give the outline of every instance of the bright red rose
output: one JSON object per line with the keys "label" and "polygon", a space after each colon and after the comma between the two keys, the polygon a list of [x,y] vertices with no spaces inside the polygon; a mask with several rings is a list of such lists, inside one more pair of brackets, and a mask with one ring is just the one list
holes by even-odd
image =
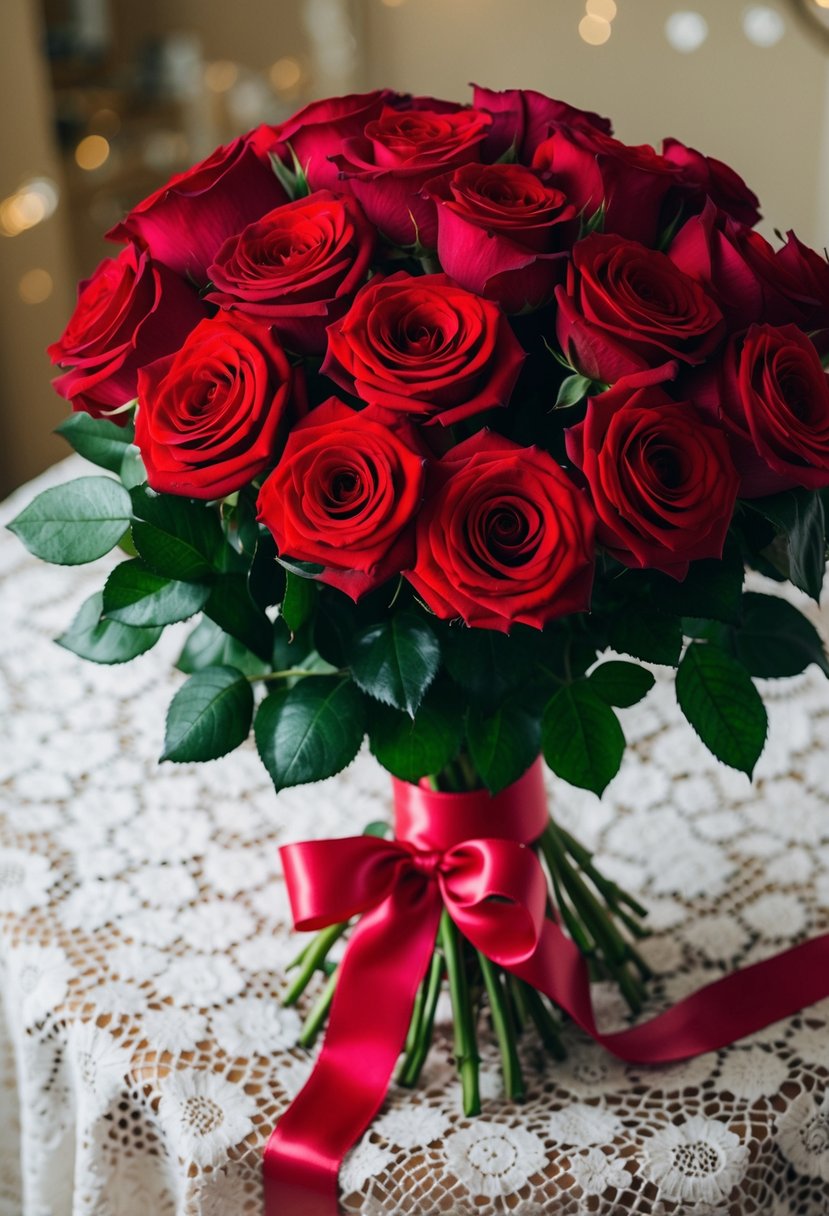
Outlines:
{"label": "bright red rose", "polygon": [[59,394],[71,402],[75,410],[125,423],[128,415],[117,412],[137,395],[138,369],[179,347],[188,333],[206,313],[195,290],[166,267],[152,262],[147,254],[128,246],[114,259],[104,259],[88,279],[80,283],[76,308],[61,338],[47,349],[54,364],[71,369],[52,382]]}
{"label": "bright red rose", "polygon": [[271,530],[281,555],[324,566],[318,580],[340,589],[355,600],[411,565],[414,557],[413,519],[423,495],[424,457],[414,429],[404,418],[392,419],[372,407],[358,412],[333,397],[313,410],[292,430],[278,465],[263,484],[258,499],[258,518]]}
{"label": "bright red rose", "polygon": [[562,280],[566,266],[564,250],[577,234],[578,223],[575,209],[560,191],[544,185],[535,173],[517,164],[481,165],[469,164],[428,184],[424,191],[438,202],[438,255],[443,270],[461,286],[498,303],[510,314],[540,307],[551,299],[556,284]]}
{"label": "bright red rose", "polygon": [[203,162],[175,176],[163,187],[138,204],[106,235],[111,240],[133,242],[150,253],[152,257],[200,284],[207,283],[207,269],[224,241],[276,206],[289,200],[272,171],[262,160],[256,149],[258,131],[217,149]]}
{"label": "bright red rose", "polygon": [[723,212],[735,220],[752,227],[761,219],[758,198],[735,170],[720,160],[705,155],[675,139],[663,139],[663,156],[681,169],[681,175],[676,184],[675,194],[694,210],[701,211],[708,197]]}
{"label": "bright red rose", "polygon": [[446,275],[413,276],[400,272],[385,278],[377,275],[359,292],[345,317],[328,328],[329,346],[321,371],[347,391],[367,402],[412,415],[432,416],[444,426],[508,403],[525,355],[499,307],[454,285]]}
{"label": "bright red rose", "polygon": [[829,383],[816,348],[804,332],[794,325],[776,326],[753,325],[743,338],[733,339],[719,365],[700,369],[696,391],[702,404],[729,431],[736,464],[742,476],[741,497],[760,497],[799,485],[813,490],[829,486]]}
{"label": "bright red rose", "polygon": [[461,618],[470,626],[508,632],[512,625],[522,623],[541,629],[549,620],[589,608],[594,568],[594,517],[588,502],[550,455],[536,447],[526,448],[484,429],[448,452],[429,472],[426,501],[417,518],[417,560],[406,576],[428,607],[442,619]]}
{"label": "bright red rose", "polygon": [[222,307],[269,322],[287,348],[302,354],[322,354],[326,346],[326,326],[345,312],[352,297],[367,276],[374,245],[374,233],[355,199],[320,191],[277,208],[224,243],[208,271],[213,287],[206,297]]}
{"label": "bright red rose", "polygon": [[567,454],[586,479],[598,518],[597,539],[624,565],[660,570],[678,579],[685,578],[690,560],[721,557],[740,482],[730,454],[728,440],[720,427],[709,423],[691,404],[674,402],[658,387],[634,389],[623,383],[589,401],[584,421],[565,432]]}
{"label": "bright red rose", "polygon": [[557,334],[563,351],[578,370],[590,378],[610,384],[627,375],[675,360],[698,365],[710,355],[723,336],[724,326],[719,308],[694,279],[684,273],[664,254],[616,236],[594,234],[575,244],[565,287],[556,288],[558,307]]}
{"label": "bright red rose", "polygon": [[147,470],[149,485],[156,491],[205,499],[220,498],[240,488],[272,463],[278,451],[280,431],[290,402],[293,375],[285,353],[268,326],[221,314],[201,322],[191,333],[179,351],[144,368],[139,375],[139,406],[136,422],[136,441]]}
{"label": "bright red rose", "polygon": [[383,108],[394,95],[388,90],[377,90],[364,94],[355,94],[314,101],[280,124],[268,130],[290,168],[292,163],[286,156],[288,143],[305,172],[312,189],[338,189],[339,171],[330,158],[341,152],[344,140],[361,137],[367,123],[378,118]]}
{"label": "bright red rose", "polygon": [[603,230],[651,245],[656,245],[662,222],[663,203],[680,170],[648,145],[628,146],[597,130],[559,128],[537,148],[532,161],[533,167],[545,174],[587,218],[604,207]]}
{"label": "bright red rose", "polygon": [[487,111],[493,115],[493,123],[484,146],[484,155],[487,160],[496,160],[514,146],[519,161],[529,164],[536,149],[549,135],[552,129],[562,126],[578,129],[593,129],[612,136],[612,126],[610,120],[595,113],[582,110],[533,90],[516,89],[497,91],[473,85],[473,104],[476,109]]}
{"label": "bright red rose", "polygon": [[341,186],[353,191],[367,215],[386,239],[397,245],[410,246],[418,242],[428,248],[436,248],[437,227],[434,201],[420,193],[427,181],[455,167],[480,160],[480,146],[491,123],[491,115],[471,109],[458,109],[453,113],[385,107],[380,117],[367,125],[361,138],[346,140],[342,153],[333,158],[341,173]]}

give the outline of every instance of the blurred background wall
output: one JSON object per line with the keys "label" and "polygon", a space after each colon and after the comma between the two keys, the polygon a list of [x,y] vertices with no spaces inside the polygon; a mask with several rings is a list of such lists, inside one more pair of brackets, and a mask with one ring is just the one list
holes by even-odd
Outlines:
{"label": "blurred background wall", "polygon": [[466,100],[471,79],[498,88],[531,87],[610,115],[624,141],[653,143],[670,134],[734,164],[762,198],[765,235],[793,227],[809,244],[829,245],[829,0],[519,0],[154,0],[3,0],[0,15],[0,496],[64,454],[65,445],[49,433],[67,407],[49,388],[52,371],[44,349],[59,334],[71,309],[76,283],[109,251],[101,235],[138,199],[233,135],[263,121],[278,122],[312,97],[381,86]]}

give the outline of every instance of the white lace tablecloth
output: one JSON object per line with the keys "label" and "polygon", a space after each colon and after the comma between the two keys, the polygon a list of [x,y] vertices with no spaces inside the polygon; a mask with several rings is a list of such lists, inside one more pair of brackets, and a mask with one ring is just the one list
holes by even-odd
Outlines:
{"label": "white lace tablecloth", "polygon": [[[388,811],[387,778],[366,755],[336,779],[276,796],[251,745],[210,765],[158,765],[167,702],[183,677],[171,669],[188,626],[168,630],[157,648],[126,667],[105,668],[83,662],[52,643],[83,599],[101,584],[106,563],[66,570],[42,565],[5,531],[0,536],[0,941],[5,1021],[0,1031],[0,1216],[260,1216],[260,1154],[275,1120],[310,1072],[310,1054],[294,1047],[299,1014],[280,1008],[285,964],[296,951],[275,846],[289,839],[349,834]],[[829,1001],[726,1050],[677,1066],[648,1069],[622,1065],[571,1029],[565,1033],[570,1056],[563,1064],[546,1063],[530,1033],[522,1050],[529,1097],[520,1107],[502,1101],[493,1040],[482,1024],[484,1114],[474,1122],[463,1118],[445,1025],[417,1092],[392,1089],[386,1107],[342,1169],[343,1203],[348,1212],[548,1216],[692,1213],[728,1216],[816,1216],[829,1211]],[[714,762],[679,718],[670,682],[663,679],[640,707],[622,712],[634,747],[602,801],[550,780],[553,806],[562,821],[599,854],[602,867],[644,899],[655,931],[643,951],[661,977],[652,987],[653,1010],[713,978],[829,927],[829,685],[814,668],[799,678],[767,684],[772,734],[754,784]],[[3,523],[45,484],[73,476],[85,468],[72,459],[20,493],[0,514]],[[608,1027],[622,1016],[616,997],[599,986],[595,1000]]]}

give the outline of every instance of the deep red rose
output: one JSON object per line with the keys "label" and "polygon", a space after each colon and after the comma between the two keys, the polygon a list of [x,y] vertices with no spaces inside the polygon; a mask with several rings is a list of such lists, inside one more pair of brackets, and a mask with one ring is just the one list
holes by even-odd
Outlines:
{"label": "deep red rose", "polygon": [[675,139],[663,139],[663,156],[681,169],[681,175],[674,188],[678,199],[693,210],[701,211],[708,197],[723,212],[739,222],[753,227],[761,218],[758,198],[735,170],[725,163],[715,158],[707,156]]}
{"label": "deep red rose", "polygon": [[417,556],[414,568],[405,575],[428,606],[442,619],[461,618],[470,626],[506,632],[517,622],[541,629],[549,620],[589,608],[594,568],[594,516],[585,495],[577,489],[554,459],[539,447],[526,448],[484,429],[448,452],[429,472],[426,501],[417,519]]}
{"label": "deep red rose", "polygon": [[345,317],[328,328],[329,346],[321,371],[347,391],[367,402],[412,415],[432,416],[444,426],[508,403],[525,355],[500,308],[454,285],[446,275],[413,276],[400,272],[385,278],[377,275],[359,292]]}
{"label": "deep red rose", "polygon": [[624,565],[660,570],[678,579],[684,578],[691,560],[721,557],[740,482],[730,454],[727,438],[719,426],[709,423],[690,403],[672,401],[659,387],[634,388],[622,383],[589,401],[584,421],[565,432],[567,454],[585,476],[598,517],[597,539]]}
{"label": "deep red rose", "polygon": [[305,172],[312,189],[338,189],[339,170],[329,158],[341,152],[344,140],[361,137],[367,123],[377,118],[394,95],[388,90],[375,90],[364,94],[354,94],[314,101],[280,124],[269,129],[274,143],[288,166],[292,166],[288,144]]}
{"label": "deep red rose", "polygon": [[423,497],[424,457],[413,426],[400,416],[393,419],[372,407],[358,412],[333,397],[316,408],[292,430],[278,465],[260,488],[257,516],[272,532],[280,555],[324,566],[318,579],[343,591],[355,600],[411,565],[414,557],[414,517]]}
{"label": "deep red rose", "polygon": [[723,336],[724,326],[719,308],[694,279],[684,273],[664,254],[616,236],[594,234],[575,244],[565,287],[555,289],[559,307],[557,329],[560,346],[576,368],[589,378],[611,384],[626,375],[676,359],[683,363],[698,364],[710,355]]}
{"label": "deep red rose", "polygon": [[455,167],[480,160],[480,146],[492,121],[489,114],[471,109],[459,109],[452,113],[386,107],[379,118],[367,124],[363,137],[345,141],[342,153],[333,158],[341,173],[341,183],[354,193],[369,218],[390,242],[409,247],[418,241],[425,247],[436,248],[437,228],[434,202],[420,192],[427,181]]}
{"label": "deep red rose", "polygon": [[[822,256],[801,242],[793,232],[788,231],[786,244],[776,253],[778,267],[782,268],[792,306],[791,319],[807,330],[820,332],[829,329],[829,262],[826,255]],[[826,347],[826,336],[822,333],[821,340],[822,349]]]}
{"label": "deep red rose", "polygon": [[147,470],[149,485],[156,491],[205,499],[219,498],[240,488],[272,463],[278,450],[279,433],[289,405],[292,388],[292,372],[285,353],[268,326],[221,314],[201,322],[191,333],[179,351],[144,368],[139,375],[139,407],[136,420],[136,441]]}
{"label": "deep red rose", "polygon": [[497,91],[473,85],[473,104],[476,109],[488,111],[493,115],[493,123],[484,146],[485,159],[495,161],[514,146],[520,162],[530,163],[536,149],[549,135],[552,129],[563,125],[575,129],[593,129],[612,136],[612,126],[610,120],[595,113],[582,110],[533,90],[516,89]]}
{"label": "deep red rose", "polygon": [[517,164],[482,165],[468,164],[428,184],[424,190],[437,201],[438,229],[437,253],[443,270],[464,288],[498,302],[509,314],[537,308],[550,300],[565,271],[564,250],[576,236],[578,225],[575,209],[560,191],[543,184],[535,173]]}
{"label": "deep red rose", "polygon": [[167,184],[134,207],[125,218],[107,233],[107,238],[118,241],[133,241],[140,247],[148,250],[154,259],[201,284],[207,283],[207,269],[224,241],[276,206],[289,200],[272,171],[262,160],[256,149],[258,131],[215,150],[204,162],[173,177]]}
{"label": "deep red rose", "polygon": [[670,188],[680,173],[678,167],[658,154],[650,145],[629,146],[597,130],[559,128],[537,148],[532,161],[533,167],[548,175],[551,183],[559,188],[587,218],[591,216],[602,206],[604,210],[602,230],[652,245],[656,244],[662,222],[663,204]]}
{"label": "deep red rose", "polygon": [[47,348],[53,363],[70,369],[53,382],[58,393],[72,403],[74,409],[121,423],[129,416],[118,411],[137,396],[138,369],[179,347],[188,333],[206,313],[195,290],[167,267],[152,262],[147,254],[128,246],[114,259],[104,259],[88,279],[80,283],[76,308],[60,339]]}
{"label": "deep red rose", "polygon": [[277,208],[224,243],[208,271],[214,287],[206,297],[222,307],[270,322],[286,348],[302,354],[322,354],[326,346],[326,326],[345,312],[353,295],[366,278],[374,246],[374,232],[354,198],[320,191]]}
{"label": "deep red rose", "polygon": [[719,419],[731,437],[735,461],[742,476],[741,497],[756,497],[771,494],[799,485],[815,490],[829,485],[829,383],[816,348],[804,332],[794,325],[774,326],[763,324],[752,326],[744,337],[733,339],[718,366],[701,368],[694,390],[711,416]]}

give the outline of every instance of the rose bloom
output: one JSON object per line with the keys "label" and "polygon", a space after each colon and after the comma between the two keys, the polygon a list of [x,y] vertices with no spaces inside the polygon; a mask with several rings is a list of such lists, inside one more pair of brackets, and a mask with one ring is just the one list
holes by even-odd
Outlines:
{"label": "rose bloom", "polygon": [[608,135],[613,134],[610,120],[595,113],[582,110],[533,90],[513,90],[497,91],[474,85],[473,107],[489,112],[493,117],[493,123],[484,145],[484,159],[496,161],[511,148],[515,149],[519,161],[529,164],[536,149],[550,134],[552,130],[562,126],[578,129],[594,129]]}
{"label": "rose bloom", "polygon": [[106,236],[114,241],[134,241],[140,248],[147,249],[153,258],[201,285],[207,282],[207,269],[225,240],[276,206],[289,200],[270,167],[257,154],[259,132],[252,133],[214,151],[206,160],[175,176],[164,186],[138,204]]}
{"label": "rose bloom", "polygon": [[242,487],[272,463],[278,451],[280,433],[291,399],[292,371],[285,353],[268,326],[220,314],[197,325],[178,352],[157,361],[140,372],[135,440],[146,467],[150,487],[158,491],[204,499],[220,498]]}
{"label": "rose bloom", "polygon": [[716,207],[736,221],[753,227],[761,218],[758,198],[736,171],[722,161],[705,155],[675,139],[663,139],[663,156],[682,171],[675,188],[678,202],[697,211],[704,207],[706,198],[710,198]]}
{"label": "rose bloom", "polygon": [[47,348],[53,363],[71,369],[53,382],[59,394],[72,402],[73,409],[120,423],[127,421],[127,414],[118,411],[137,394],[138,369],[179,347],[188,333],[206,313],[195,289],[166,267],[152,262],[147,254],[128,245],[116,258],[104,259],[88,279],[80,283],[76,308],[60,339]]}
{"label": "rose bloom", "polygon": [[565,287],[556,288],[558,306],[557,335],[563,351],[578,370],[592,379],[610,384],[627,375],[674,360],[695,365],[707,359],[723,337],[724,327],[720,309],[693,278],[683,272],[664,254],[615,236],[594,234],[575,244]]}
{"label": "rose bloom", "polygon": [[355,601],[410,565],[414,554],[413,518],[423,496],[424,456],[414,428],[403,418],[390,419],[372,406],[359,412],[333,397],[314,409],[292,430],[278,464],[262,486],[258,501],[258,517],[272,533],[280,555],[324,566],[318,580],[342,590]]}
{"label": "rose bloom", "polygon": [[321,191],[276,208],[223,244],[208,272],[214,286],[206,298],[222,307],[268,321],[286,347],[301,354],[322,354],[326,348],[326,326],[345,312],[353,295],[366,278],[374,246],[374,231],[353,198]]}
{"label": "rose bloom", "polygon": [[540,307],[551,299],[556,284],[562,280],[566,264],[564,250],[571,244],[578,231],[577,211],[561,192],[542,183],[537,174],[517,164],[483,165],[469,164],[428,184],[424,189],[437,203],[438,227],[438,255],[443,270],[462,287],[499,303],[507,313],[517,313]]}
{"label": "rose bloom", "polygon": [[690,403],[672,401],[660,387],[633,388],[623,382],[589,401],[584,421],[565,432],[567,454],[586,479],[598,518],[597,539],[624,565],[660,570],[679,580],[685,578],[690,560],[721,557],[738,490],[739,478],[730,454],[728,440],[720,427],[710,423]]}
{"label": "rose bloom", "polygon": [[302,168],[312,189],[338,189],[339,171],[330,158],[339,153],[345,140],[362,136],[367,123],[378,118],[384,106],[394,96],[389,90],[376,90],[365,94],[354,94],[314,101],[277,126],[267,129],[273,142],[278,146],[283,159],[291,167],[288,143]]}
{"label": "rose bloom", "polygon": [[378,119],[368,123],[362,138],[345,140],[342,152],[333,159],[340,171],[341,185],[354,193],[368,217],[386,239],[397,245],[410,246],[418,242],[427,248],[435,248],[437,240],[435,203],[420,193],[428,180],[463,164],[480,160],[480,146],[492,121],[490,115],[471,109],[458,109],[454,112],[418,110],[385,107]]}
{"label": "rose bloom", "polygon": [[443,426],[508,403],[525,356],[505,316],[495,304],[456,287],[445,275],[412,276],[400,271],[386,278],[377,275],[359,292],[346,316],[328,329],[329,346],[321,371],[344,389],[369,403],[414,415],[434,416]]}
{"label": "rose bloom", "polygon": [[565,194],[587,218],[603,207],[603,231],[652,245],[656,244],[662,223],[663,204],[670,189],[680,174],[678,167],[658,154],[650,145],[629,146],[597,130],[586,127],[579,129],[559,128],[535,150],[532,165]]}
{"label": "rose bloom", "polygon": [[430,471],[426,501],[417,518],[417,562],[405,575],[428,607],[441,619],[461,618],[471,626],[506,632],[517,622],[541,629],[549,620],[589,608],[594,568],[594,515],[586,498],[549,454],[536,447],[526,448],[484,429],[448,452]]}
{"label": "rose bloom", "polygon": [[743,337],[732,340],[720,365],[701,370],[697,383],[700,399],[711,415],[720,419],[732,438],[735,461],[742,475],[740,495],[749,498],[775,493],[799,485],[814,490],[829,486],[829,382],[814,344],[797,326],[753,325]]}

